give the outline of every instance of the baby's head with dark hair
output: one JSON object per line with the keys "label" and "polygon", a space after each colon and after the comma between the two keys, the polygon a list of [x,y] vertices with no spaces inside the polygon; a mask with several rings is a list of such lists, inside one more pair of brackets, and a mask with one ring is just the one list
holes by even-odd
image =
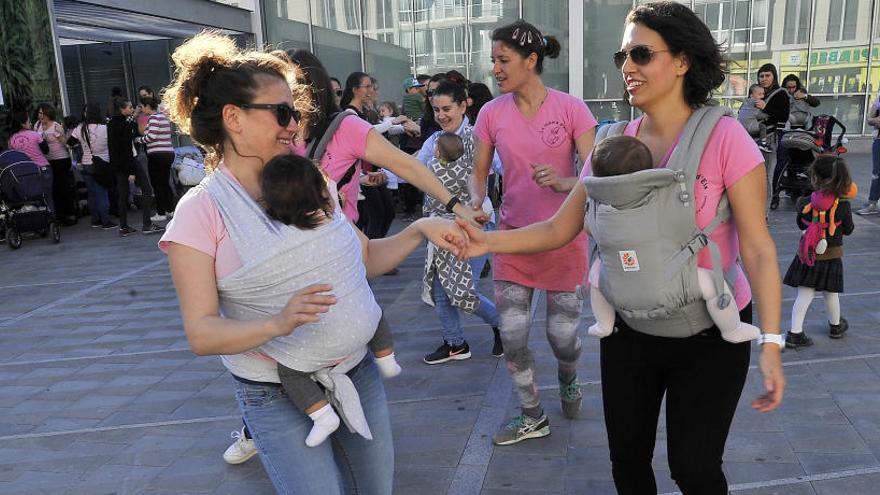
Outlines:
{"label": "baby's head with dark hair", "polygon": [[622,175],[653,168],[653,160],[650,150],[640,141],[634,137],[621,135],[607,138],[598,143],[592,153],[591,160],[592,172],[594,176],[599,177]]}
{"label": "baby's head with dark hair", "polygon": [[318,166],[305,157],[289,154],[277,156],[268,162],[263,170],[261,179],[262,195],[261,202],[269,217],[285,224],[308,230],[316,228],[332,215],[334,210],[325,178]]}
{"label": "baby's head with dark hair", "polygon": [[438,137],[436,141],[436,157],[440,160],[447,162],[451,162],[459,159],[464,153],[464,146],[461,137],[453,133],[447,132],[443,132]]}

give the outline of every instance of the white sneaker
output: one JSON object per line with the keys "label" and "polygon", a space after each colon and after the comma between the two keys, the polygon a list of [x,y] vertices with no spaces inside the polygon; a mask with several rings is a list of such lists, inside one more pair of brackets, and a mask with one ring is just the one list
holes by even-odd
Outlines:
{"label": "white sneaker", "polygon": [[234,465],[244,463],[258,453],[257,449],[253,440],[245,437],[244,432],[244,428],[240,431],[235,431],[231,432],[231,437],[236,440],[227,448],[222,457],[226,463]]}
{"label": "white sneaker", "polygon": [[857,214],[862,215],[874,215],[880,213],[880,208],[879,210],[876,202],[870,202],[862,208],[856,211]]}
{"label": "white sneaker", "polygon": [[164,215],[161,215],[158,214],[154,215],[149,219],[153,222],[165,221],[168,218]]}

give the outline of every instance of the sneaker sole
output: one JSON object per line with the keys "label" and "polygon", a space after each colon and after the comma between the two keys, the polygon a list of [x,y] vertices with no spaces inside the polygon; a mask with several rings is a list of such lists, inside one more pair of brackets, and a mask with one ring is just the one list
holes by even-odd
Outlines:
{"label": "sneaker sole", "polygon": [[536,438],[540,438],[545,437],[550,435],[550,427],[546,426],[540,429],[523,435],[517,438],[508,441],[502,442],[498,442],[493,439],[493,444],[499,446],[503,446],[510,445],[526,440]]}
{"label": "sneaker sole", "polygon": [[257,455],[257,451],[255,450],[249,454],[243,457],[236,459],[231,460],[224,456],[223,459],[226,463],[232,465],[236,465],[241,464],[247,461],[256,455]]}
{"label": "sneaker sole", "polygon": [[429,361],[425,358],[423,358],[423,362],[430,365],[440,364],[455,360],[465,360],[471,358],[471,352],[466,352],[468,353],[463,353],[450,356],[446,358],[441,358],[443,359],[433,361]]}
{"label": "sneaker sole", "polygon": [[844,332],[834,335],[836,334],[829,334],[829,337],[832,339],[840,339],[844,337],[846,333],[845,330]]}

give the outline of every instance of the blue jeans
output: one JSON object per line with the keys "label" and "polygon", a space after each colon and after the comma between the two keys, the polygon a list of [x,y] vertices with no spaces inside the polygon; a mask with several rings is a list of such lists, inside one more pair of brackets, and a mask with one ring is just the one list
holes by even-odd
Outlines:
{"label": "blue jeans", "polygon": [[873,202],[880,200],[880,139],[874,139],[872,147],[872,159],[873,163],[872,168],[872,175],[870,189],[868,199]]}
{"label": "blue jeans", "polygon": [[[436,313],[441,323],[443,339],[450,345],[455,346],[461,345],[464,341],[464,331],[460,319],[459,310],[452,305],[440,282],[439,277],[435,276],[433,282],[433,293]],[[495,303],[477,292],[480,302],[479,308],[473,313],[492,327],[499,327],[499,319]],[[470,262],[475,284],[487,260],[486,255],[478,258],[471,259]]]}
{"label": "blue jeans", "polygon": [[353,493],[375,495],[390,495],[392,491],[394,468],[394,454],[388,407],[383,385],[370,354],[348,373],[358,392],[374,440],[368,440],[355,433],[351,433],[343,423],[324,443],[312,448],[305,445],[305,439],[313,425],[313,421],[294,406],[280,385],[261,385],[236,381],[236,398],[244,420],[259,452],[259,457],[278,494],[313,494],[328,495]]}
{"label": "blue jeans", "polygon": [[107,190],[95,180],[91,173],[83,171],[82,176],[87,187],[88,193],[87,200],[92,224],[105,223],[109,223],[109,198]]}
{"label": "blue jeans", "polygon": [[771,194],[775,195],[780,182],[782,173],[788,165],[789,160],[787,147],[783,145],[782,137],[788,132],[780,130],[776,130],[776,140],[777,144],[776,149],[776,158],[775,167],[772,174],[771,190]]}

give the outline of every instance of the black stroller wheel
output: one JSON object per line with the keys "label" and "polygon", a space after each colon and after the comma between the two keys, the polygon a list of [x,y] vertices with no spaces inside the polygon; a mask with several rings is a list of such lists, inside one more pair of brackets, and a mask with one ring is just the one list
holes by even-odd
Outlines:
{"label": "black stroller wheel", "polygon": [[6,240],[9,247],[14,250],[20,248],[22,243],[21,234],[16,228],[8,227],[6,231]]}
{"label": "black stroller wheel", "polygon": [[60,243],[61,239],[61,229],[58,222],[52,222],[49,229],[52,237],[53,243]]}
{"label": "black stroller wheel", "polygon": [[772,196],[769,207],[772,211],[777,209],[779,205],[780,199],[778,194],[776,194]]}

